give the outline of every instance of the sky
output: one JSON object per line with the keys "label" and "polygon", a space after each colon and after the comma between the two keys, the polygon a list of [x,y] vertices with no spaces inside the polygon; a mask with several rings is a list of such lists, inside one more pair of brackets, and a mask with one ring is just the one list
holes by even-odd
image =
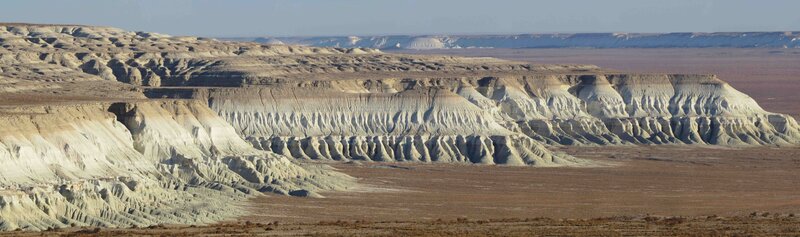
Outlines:
{"label": "sky", "polygon": [[0,5],[0,22],[54,23],[111,26],[128,30],[155,32],[177,35],[192,35],[213,37],[386,35],[407,34],[488,34],[606,32],[710,32],[733,31],[800,31],[800,1],[796,0],[552,0],[548,1],[526,0],[287,0],[262,1],[250,0],[80,0],[69,1],[53,0],[4,0]]}

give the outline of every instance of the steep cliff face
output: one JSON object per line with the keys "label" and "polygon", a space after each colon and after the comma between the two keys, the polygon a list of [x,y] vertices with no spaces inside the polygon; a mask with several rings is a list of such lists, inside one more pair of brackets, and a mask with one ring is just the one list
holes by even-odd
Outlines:
{"label": "steep cliff face", "polygon": [[17,108],[4,111],[0,121],[0,184],[4,188],[0,193],[0,228],[6,230],[20,228],[38,230],[75,224],[113,227],[144,226],[159,223],[207,223],[238,215],[236,207],[229,203],[262,192],[315,195],[316,190],[344,189],[351,184],[352,178],[315,165],[300,165],[282,156],[255,149],[237,135],[233,129],[203,104],[195,101],[149,101],[147,102],[101,103],[78,105]]}
{"label": "steep cliff face", "polygon": [[[498,139],[521,134],[538,141],[554,145],[667,144],[762,145],[797,145],[800,129],[795,120],[789,116],[766,112],[751,98],[710,75],[598,74],[533,74],[517,76],[367,80],[357,82],[343,80],[303,87],[289,85],[241,89],[150,90],[150,96],[189,97],[207,100],[210,107],[222,116],[241,134],[260,148],[299,158],[324,159],[369,159],[387,161],[426,161],[449,160],[487,163],[482,154],[498,154],[490,151],[505,144]],[[543,162],[521,162],[531,164],[559,163],[548,154]],[[458,147],[488,147],[478,153]],[[546,149],[533,149],[533,154],[547,154]],[[443,154],[444,159],[437,159],[437,154]]]}
{"label": "steep cliff face", "polygon": [[84,179],[96,177],[110,177],[128,174],[146,175],[153,168],[141,159],[141,155],[131,146],[133,140],[126,127],[116,121],[114,115],[105,111],[103,104],[89,104],[70,107],[43,107],[27,108],[3,114],[0,119],[0,156],[2,160],[0,180],[4,186],[15,185],[27,185],[47,183],[55,184],[67,179]]}
{"label": "steep cliff face", "polygon": [[414,89],[390,93],[348,93],[322,88],[254,88],[250,89],[213,89],[208,94],[209,105],[258,148],[301,159],[312,159],[445,162],[547,166],[578,165],[578,160],[562,155],[556,155],[526,136],[508,130],[496,120],[491,112],[482,110],[462,97],[448,90],[430,88]]}
{"label": "steep cliff face", "polygon": [[288,84],[265,87],[201,89],[152,89],[146,93],[151,96],[183,97],[203,100],[238,132],[257,148],[301,159],[445,162],[545,166],[578,165],[587,164],[576,159],[552,153],[540,143],[555,145],[671,144],[752,145],[795,145],[800,139],[800,126],[789,116],[766,112],[751,98],[711,75],[594,74],[535,74],[495,77],[428,78],[411,79],[340,80],[299,85]]}
{"label": "steep cliff face", "polygon": [[[320,48],[227,42],[191,37],[178,37],[97,27],[13,24],[0,26],[0,187],[0,229],[43,229],[74,224],[115,227],[161,223],[208,223],[241,214],[231,203],[265,192],[302,196],[318,196],[318,190],[341,190],[353,185],[353,178],[305,160],[352,160],[394,162],[427,162],[543,166],[591,166],[597,164],[551,151],[551,146],[568,145],[657,144],[794,145],[800,142],[800,128],[792,117],[763,111],[752,99],[711,75],[643,75],[615,72],[588,65],[533,65],[496,59],[385,54],[371,49]],[[429,39],[419,39],[415,44],[426,47],[441,46]]]}
{"label": "steep cliff face", "polygon": [[[552,154],[536,141],[555,145],[606,144],[655,144],[672,143],[738,145],[797,144],[797,123],[788,117],[763,111],[754,101],[713,76],[693,75],[634,75],[608,71],[587,65],[532,65],[495,59],[385,54],[375,50],[327,48],[225,42],[208,39],[128,32],[109,28],[16,25],[4,27],[0,60],[9,65],[0,74],[15,80],[8,89],[17,91],[58,91],[76,88],[72,83],[114,80],[136,86],[147,85],[146,94],[151,97],[177,97],[202,99],[252,145],[260,149],[298,158],[346,160],[357,159],[386,161],[467,162],[502,164],[562,165],[573,163]],[[179,148],[188,139],[174,136],[169,139],[155,137],[159,142],[135,145],[149,156],[159,157],[208,155],[198,151],[160,147],[162,143]],[[230,152],[211,145],[220,133],[232,133],[210,127],[207,140],[198,141],[198,147],[216,154],[245,152],[244,145],[229,142]],[[169,123],[151,122],[152,129],[141,133],[147,136]],[[419,40],[420,44],[431,45],[427,40]]]}
{"label": "steep cliff face", "polygon": [[502,112],[516,123],[520,131],[538,140],[568,145],[573,144],[660,144],[669,143],[735,145],[798,144],[800,129],[794,119],[785,115],[766,112],[751,98],[713,76],[703,75],[580,75],[576,76],[538,76],[523,78],[499,78],[487,86],[483,95],[496,101]]}

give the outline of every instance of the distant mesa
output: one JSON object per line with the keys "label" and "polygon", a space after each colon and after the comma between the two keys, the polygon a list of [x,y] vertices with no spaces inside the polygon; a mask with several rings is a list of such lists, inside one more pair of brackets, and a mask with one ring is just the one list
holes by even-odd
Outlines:
{"label": "distant mesa", "polygon": [[418,50],[433,49],[478,48],[800,48],[800,32],[792,31],[783,32],[727,32],[705,33],[692,32],[682,33],[585,33],[563,34],[559,33],[549,34],[489,35],[442,35],[438,36],[426,35],[359,36],[321,37],[278,37],[256,38],[223,38],[227,40],[264,42],[266,40],[275,40],[286,44],[323,47],[353,47],[387,49],[414,49]]}
{"label": "distant mesa", "polygon": [[284,42],[275,38],[268,38],[260,37],[253,40],[253,41],[258,43],[267,44],[281,45],[285,44]]}

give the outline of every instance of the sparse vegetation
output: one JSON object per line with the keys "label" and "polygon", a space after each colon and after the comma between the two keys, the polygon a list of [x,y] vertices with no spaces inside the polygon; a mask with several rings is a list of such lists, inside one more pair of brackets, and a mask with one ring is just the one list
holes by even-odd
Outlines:
{"label": "sparse vegetation", "polygon": [[[765,218],[758,214],[756,219],[749,215],[725,217],[715,215],[691,217],[657,216],[620,216],[585,219],[521,218],[481,219],[472,221],[467,218],[459,218],[447,220],[441,219],[426,221],[405,222],[401,221],[369,222],[361,220],[351,221],[338,220],[313,223],[293,223],[277,226],[270,222],[246,222],[218,224],[209,226],[165,226],[161,228],[127,229],[115,229],[87,228],[60,230],[64,236],[83,236],[90,235],[113,236],[125,235],[148,236],[243,235],[260,235],[275,231],[288,235],[341,236],[380,236],[389,234],[403,236],[483,236],[487,235],[502,236],[561,235],[595,236],[616,235],[699,236],[738,236],[795,235],[800,229],[800,218],[789,218],[786,213]],[[7,232],[0,235],[29,236],[39,236],[37,232]]]}

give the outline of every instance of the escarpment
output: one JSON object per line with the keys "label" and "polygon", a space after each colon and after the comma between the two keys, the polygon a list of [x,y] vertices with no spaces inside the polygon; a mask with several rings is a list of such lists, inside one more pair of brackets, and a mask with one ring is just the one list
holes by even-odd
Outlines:
{"label": "escarpment", "polygon": [[[789,116],[767,112],[760,108],[752,98],[738,91],[714,76],[701,75],[599,75],[551,76],[524,78],[496,84],[489,89],[500,93],[491,95],[516,123],[522,132],[538,140],[562,144],[618,144],[622,143],[647,144],[682,143],[689,144],[739,145],[797,144],[799,127],[794,119]],[[513,84],[521,86],[514,89]]]}
{"label": "escarpment", "polygon": [[304,196],[319,196],[319,191],[348,189],[355,180],[310,160],[447,163],[545,166],[592,166],[593,162],[551,151],[552,146],[639,144],[789,145],[800,143],[800,128],[792,117],[762,110],[754,100],[712,75],[629,74],[586,65],[538,65],[494,59],[386,54],[372,49],[321,48],[220,41],[193,37],[178,37],[100,27],[13,24],[0,26],[0,186],[0,229],[43,229],[73,225],[118,227],[143,226],[159,223],[210,223],[242,214],[233,203],[264,192]]}
{"label": "escarpment", "polygon": [[[296,192],[315,194],[316,190],[334,190],[347,188],[352,182],[350,177],[330,171],[321,166],[299,164],[279,155],[255,149],[239,137],[230,126],[203,104],[195,101],[171,100],[115,103],[101,103],[61,106],[27,107],[4,111],[0,117],[0,161],[3,167],[0,173],[2,222],[0,229],[11,230],[19,228],[36,230],[73,225],[85,225],[115,227],[144,226],[162,223],[209,223],[238,215],[239,210],[230,204],[261,192],[289,194]],[[194,210],[198,205],[202,205],[202,211]]]}
{"label": "escarpment", "polygon": [[[557,165],[575,164],[574,159],[552,154],[544,144],[557,145],[661,144],[770,145],[797,144],[798,126],[792,118],[764,111],[750,98],[711,75],[667,75],[627,74],[585,65],[537,65],[486,58],[398,55],[367,49],[321,48],[219,41],[211,39],[182,37],[79,26],[11,25],[2,30],[2,60],[8,65],[0,74],[18,81],[6,84],[18,94],[72,90],[92,95],[81,86],[97,82],[116,83],[113,91],[129,91],[123,97],[190,98],[202,100],[241,136],[258,149],[302,159],[450,162],[502,164]],[[166,151],[153,149],[158,155],[173,155]]]}
{"label": "escarpment", "polygon": [[430,88],[414,89],[393,93],[348,94],[324,89],[266,88],[245,89],[211,89],[208,94],[209,105],[258,148],[297,158],[308,159],[443,162],[547,166],[575,165],[581,162],[569,157],[553,154],[544,147],[526,136],[509,130],[495,116],[494,112],[484,110],[455,93],[448,90]]}
{"label": "escarpment", "polygon": [[[481,160],[462,149],[458,144],[470,144],[477,138],[489,136],[494,141],[501,137],[523,137],[554,145],[668,144],[753,145],[797,145],[800,129],[795,120],[788,116],[765,111],[751,98],[712,75],[664,75],[600,73],[588,74],[530,74],[517,76],[359,80],[342,80],[304,85],[278,85],[270,87],[237,88],[151,89],[146,92],[149,96],[194,98],[208,101],[209,106],[258,147],[299,158],[346,159],[370,157],[376,160],[417,161],[436,161],[435,155],[425,155],[432,150],[439,150],[443,140],[449,147],[445,160],[455,157],[460,161]],[[524,162],[530,164],[543,164],[547,162]],[[545,159],[554,162],[547,154]]]}

